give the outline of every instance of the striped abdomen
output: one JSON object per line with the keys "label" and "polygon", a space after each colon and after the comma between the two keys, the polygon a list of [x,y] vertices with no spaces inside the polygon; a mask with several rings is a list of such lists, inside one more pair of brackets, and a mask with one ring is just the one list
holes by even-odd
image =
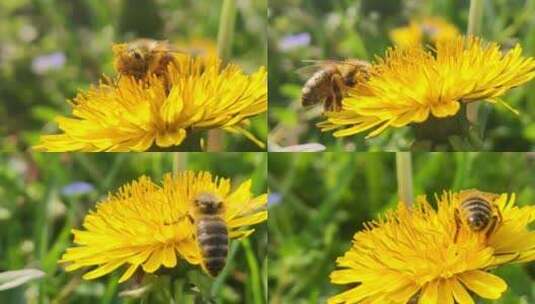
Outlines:
{"label": "striped abdomen", "polygon": [[201,215],[197,221],[197,239],[203,259],[203,266],[208,273],[213,276],[217,276],[225,266],[228,249],[228,233],[226,223],[217,215]]}
{"label": "striped abdomen", "polygon": [[492,217],[493,213],[492,208],[489,202],[481,198],[477,197],[475,198],[470,198],[466,200],[461,203],[461,209],[463,216],[468,224],[472,230],[477,232],[483,230],[487,228],[491,222]]}

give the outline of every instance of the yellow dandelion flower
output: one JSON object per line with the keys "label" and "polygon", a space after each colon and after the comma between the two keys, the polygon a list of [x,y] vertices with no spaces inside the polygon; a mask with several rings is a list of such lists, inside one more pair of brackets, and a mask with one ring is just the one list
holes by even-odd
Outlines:
{"label": "yellow dandelion flower", "polygon": [[342,111],[327,113],[327,120],[317,125],[324,131],[339,129],[333,135],[337,137],[347,136],[374,129],[367,137],[376,136],[389,127],[399,128],[412,123],[421,123],[432,117],[443,118],[456,115],[462,104],[484,99],[490,103],[500,103],[509,107],[505,102],[498,98],[509,90],[530,80],[535,76],[535,59],[531,57],[522,57],[520,44],[503,54],[497,43],[486,43],[475,37],[466,38],[460,37],[453,40],[439,42],[435,51],[429,51],[420,46],[406,49],[398,48],[390,49],[384,58],[372,67],[368,81],[348,92],[348,97],[344,99]]}
{"label": "yellow dandelion flower", "polygon": [[63,133],[55,135],[43,135],[35,149],[42,151],[143,151],[151,149],[166,148],[179,146],[190,133],[213,128],[220,128],[228,132],[242,134],[262,147],[265,145],[244,128],[248,118],[261,114],[267,110],[267,94],[266,71],[263,67],[251,75],[244,74],[237,65],[231,64],[223,68],[219,60],[213,57],[192,57],[184,55],[176,55],[178,65],[168,65],[168,71],[170,86],[166,86],[168,79],[151,75],[146,81],[137,81],[131,77],[121,77],[116,84],[103,83],[79,94],[72,103],[72,117],[59,116],[55,119]]}
{"label": "yellow dandelion flower", "polygon": [[254,197],[251,192],[251,180],[244,182],[235,190],[231,192],[231,184],[229,179],[214,177],[208,172],[197,172],[187,171],[174,176],[170,174],[165,175],[162,186],[154,184],[149,178],[144,176],[133,182],[124,186],[115,194],[111,195],[96,205],[96,210],[89,213],[85,218],[83,224],[84,230],[73,230],[75,247],[68,248],[59,263],[69,263],[65,270],[70,271],[85,267],[96,267],[83,275],[84,279],[94,279],[105,275],[124,265],[126,269],[119,281],[123,282],[131,277],[140,267],[144,272],[153,273],[162,267],[172,268],[177,266],[180,260],[195,265],[202,264],[202,256],[196,240],[196,226],[191,222],[193,204],[192,200],[198,193],[212,193],[223,200],[223,212],[221,216],[229,231],[229,239],[248,237],[255,230],[246,227],[267,220],[267,212],[265,208],[267,201],[267,194]]}
{"label": "yellow dandelion flower", "polygon": [[440,17],[429,17],[421,20],[411,20],[407,26],[397,28],[390,31],[390,37],[394,44],[400,47],[406,48],[409,47],[419,46],[428,42],[435,44],[440,41],[451,40],[461,35],[456,27]]}
{"label": "yellow dandelion flower", "polygon": [[397,210],[387,214],[385,218],[365,225],[366,229],[355,234],[352,248],[346,252],[344,256],[337,259],[337,264],[341,269],[333,271],[330,277],[334,284],[358,284],[356,287],[330,298],[328,303],[379,303],[383,304],[406,303],[413,298],[419,299],[419,303],[457,303],[462,304],[475,303],[470,292],[487,299],[498,299],[507,288],[507,283],[487,270],[502,264],[524,262],[535,260],[535,232],[527,230],[527,225],[535,220],[535,206],[520,208],[514,205],[515,195],[502,194],[494,203],[502,214],[503,220],[488,239],[464,226],[459,227],[463,236],[456,237],[458,227],[455,218],[455,210],[460,202],[460,193],[449,193],[437,198],[437,210],[433,209],[424,197],[419,197],[413,210],[407,209],[404,204],[400,204]]}

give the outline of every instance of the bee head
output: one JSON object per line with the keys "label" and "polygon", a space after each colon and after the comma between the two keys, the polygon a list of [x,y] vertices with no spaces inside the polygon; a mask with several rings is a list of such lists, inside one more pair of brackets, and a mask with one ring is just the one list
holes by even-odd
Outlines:
{"label": "bee head", "polygon": [[131,59],[139,61],[143,61],[145,58],[144,53],[142,49],[138,47],[129,47],[128,50],[128,54]]}
{"label": "bee head", "polygon": [[195,196],[193,202],[195,206],[201,213],[206,214],[215,214],[219,213],[223,206],[223,201],[212,193],[206,192],[201,192]]}

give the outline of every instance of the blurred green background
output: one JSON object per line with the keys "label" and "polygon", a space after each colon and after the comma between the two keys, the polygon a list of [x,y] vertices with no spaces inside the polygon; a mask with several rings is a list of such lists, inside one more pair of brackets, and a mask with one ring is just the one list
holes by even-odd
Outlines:
{"label": "blurred green background", "polygon": [[[363,222],[373,219],[396,206],[398,200],[394,153],[271,153],[269,157],[268,183],[270,194],[268,231],[269,235],[268,255],[270,264],[268,278],[271,304],[295,303],[324,303],[328,297],[347,290],[347,286],[330,285],[329,275],[335,268],[335,260],[350,248],[353,235],[363,228]],[[491,192],[516,192],[518,205],[535,204],[535,153],[413,153],[414,195],[426,194],[429,200],[434,202],[434,193],[440,193],[444,190],[457,190],[473,188]],[[499,301],[480,301],[479,303],[523,304],[535,303],[535,263],[501,267],[496,272],[510,285],[506,293]]]}
{"label": "blurred green background", "polygon": [[[133,180],[144,174],[149,176],[159,184],[164,174],[172,171],[174,157],[172,153],[84,154],[64,154],[39,153],[35,154],[0,154],[0,272],[28,268],[38,268],[46,273],[45,277],[6,291],[0,291],[0,303],[139,303],[140,299],[131,299],[118,296],[119,292],[134,288],[132,282],[117,285],[117,280],[124,270],[119,270],[110,275],[91,281],[81,280],[81,275],[89,269],[67,273],[57,263],[58,259],[72,242],[71,228],[79,228],[84,217],[97,201],[124,184]],[[265,304],[267,295],[267,224],[256,225],[256,232],[244,241],[231,241],[229,261],[224,271],[216,280],[209,279],[199,268],[188,267],[186,263],[180,264],[178,271],[185,274],[175,281],[175,303],[193,303],[192,298],[198,295],[196,289],[204,290],[203,294],[212,296],[217,300],[213,303],[242,303]],[[250,177],[253,182],[253,194],[258,195],[266,192],[267,156],[263,153],[188,153],[186,168],[194,170],[207,170],[217,175],[231,178],[234,188]],[[164,277],[160,277],[162,281],[157,285],[163,288],[150,290],[150,303],[172,303],[170,291]]]}
{"label": "blurred green background", "polygon": [[[190,41],[207,40],[215,47],[222,1],[162,0],[1,0],[0,5],[0,122],[0,151],[23,150],[36,143],[39,135],[56,133],[58,127],[53,121],[54,116],[69,114],[71,110],[66,99],[72,99],[79,90],[85,90],[92,84],[97,84],[102,74],[113,75],[111,44],[143,37],[179,42],[187,46]],[[238,12],[231,61],[240,64],[248,74],[267,64],[266,20],[267,0],[238,1]],[[256,151],[261,149],[242,136],[225,135],[224,148],[229,151]],[[249,129],[263,141],[267,136],[267,113],[253,119]]]}
{"label": "blurred green background", "polygon": [[[269,30],[268,34],[269,48],[269,85],[270,111],[269,115],[270,141],[281,146],[318,142],[325,145],[329,151],[351,150],[364,151],[368,150],[377,151],[408,149],[415,136],[410,128],[397,129],[370,140],[364,140],[365,134],[356,135],[345,139],[335,139],[331,132],[321,133],[315,124],[322,120],[319,109],[303,109],[300,104],[301,87],[307,79],[297,72],[302,67],[308,65],[301,60],[359,58],[368,60],[384,55],[386,48],[392,45],[388,35],[389,31],[397,27],[406,25],[411,18],[423,16],[440,16],[457,26],[460,32],[466,32],[469,1],[449,0],[343,0],[333,1],[311,0],[271,0],[269,4]],[[522,113],[518,117],[503,107],[491,106],[483,149],[491,151],[535,151],[535,80],[506,94],[504,99]],[[524,55],[535,57],[535,0],[486,0],[484,4],[482,35],[485,39],[497,42],[508,48],[518,41],[524,49]]]}

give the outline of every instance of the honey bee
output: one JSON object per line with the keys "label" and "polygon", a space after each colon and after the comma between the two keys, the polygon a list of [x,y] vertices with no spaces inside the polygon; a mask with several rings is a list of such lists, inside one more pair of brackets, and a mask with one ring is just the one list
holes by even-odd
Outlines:
{"label": "honey bee", "polygon": [[193,202],[193,207],[192,218],[196,228],[196,237],[198,245],[201,250],[202,262],[202,266],[208,274],[214,277],[218,275],[225,266],[228,250],[229,237],[226,223],[222,217],[224,210],[222,200],[212,193],[208,192],[201,192],[194,197]]}
{"label": "honey bee", "polygon": [[461,201],[455,212],[456,230],[454,239],[456,242],[461,225],[467,225],[471,231],[479,233],[484,233],[487,239],[498,227],[502,220],[501,212],[494,202],[500,196],[497,194],[484,192],[474,189],[461,191],[460,196]]}
{"label": "honey bee", "polygon": [[348,88],[353,87],[360,81],[368,79],[370,64],[365,61],[354,59],[348,59],[343,61],[328,60],[319,62],[320,67],[305,83],[302,89],[302,96],[301,101],[303,106],[311,106],[319,103],[323,103],[324,111],[340,111],[342,107],[342,100]]}
{"label": "honey bee", "polygon": [[113,49],[115,56],[115,67],[120,76],[131,76],[138,80],[143,80],[148,76],[153,74],[164,79],[168,82],[167,69],[169,64],[178,64],[174,53],[182,53],[177,49],[166,41],[161,41],[149,39],[138,39],[124,45],[116,45]]}

